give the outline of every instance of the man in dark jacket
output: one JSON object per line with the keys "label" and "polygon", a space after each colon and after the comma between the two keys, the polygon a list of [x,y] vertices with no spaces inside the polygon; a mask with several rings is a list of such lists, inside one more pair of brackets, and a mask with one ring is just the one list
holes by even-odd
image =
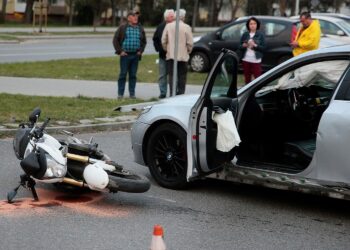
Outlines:
{"label": "man in dark jacket", "polygon": [[174,19],[175,13],[173,9],[166,9],[164,13],[164,22],[163,22],[157,27],[155,32],[153,36],[153,42],[155,50],[159,53],[159,84],[160,94],[159,98],[165,98],[167,93],[167,77],[168,73],[167,73],[166,52],[163,48],[161,42],[161,40],[164,28],[165,28],[166,24],[172,22]]}
{"label": "man in dark jacket", "polygon": [[138,12],[130,11],[127,16],[128,23],[120,25],[115,33],[113,40],[113,45],[117,54],[120,55],[120,72],[118,82],[118,98],[123,98],[125,89],[126,78],[127,72],[129,75],[129,92],[130,98],[135,98],[136,76],[139,61],[144,50],[146,45],[146,38],[144,29],[138,22]]}

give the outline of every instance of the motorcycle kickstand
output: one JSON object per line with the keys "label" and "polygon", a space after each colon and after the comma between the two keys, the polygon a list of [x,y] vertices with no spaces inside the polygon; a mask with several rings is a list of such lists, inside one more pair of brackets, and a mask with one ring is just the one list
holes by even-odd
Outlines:
{"label": "motorcycle kickstand", "polygon": [[26,187],[30,189],[32,193],[34,200],[37,201],[39,200],[37,193],[35,189],[35,181],[29,176],[25,174],[23,175],[21,175],[20,178],[21,179],[19,184],[13,191],[9,192],[8,191],[7,197],[8,203],[13,203],[13,200],[14,198],[17,194],[18,189],[22,186],[22,187]]}

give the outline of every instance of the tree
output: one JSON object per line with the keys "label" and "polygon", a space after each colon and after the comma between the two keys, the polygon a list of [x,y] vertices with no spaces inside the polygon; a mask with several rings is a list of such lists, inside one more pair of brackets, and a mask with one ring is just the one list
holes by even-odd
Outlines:
{"label": "tree", "polygon": [[26,0],[25,15],[24,22],[30,24],[32,21],[33,12],[33,8],[34,0]]}
{"label": "tree", "polygon": [[198,14],[197,15],[199,6],[199,0],[195,0],[194,3],[193,9],[192,24],[192,29],[194,32],[196,25],[196,21]]}
{"label": "tree", "polygon": [[115,16],[116,8],[116,0],[109,0],[111,1],[112,17],[112,22],[111,24],[113,27],[116,26],[116,14]]}
{"label": "tree", "polygon": [[216,26],[217,24],[218,19],[217,18],[223,4],[223,0],[210,0],[209,3],[210,3],[209,8],[209,25],[212,26]]}
{"label": "tree", "polygon": [[231,6],[232,7],[231,14],[232,19],[234,19],[236,17],[236,13],[239,8],[240,7],[244,6],[246,4],[246,0],[230,0]]}
{"label": "tree", "polygon": [[0,14],[0,23],[5,23],[6,17],[6,12],[7,0],[2,0],[2,10]]}
{"label": "tree", "polygon": [[73,22],[73,18],[75,6],[75,1],[77,0],[65,0],[65,1],[69,8],[69,26],[72,26]]}

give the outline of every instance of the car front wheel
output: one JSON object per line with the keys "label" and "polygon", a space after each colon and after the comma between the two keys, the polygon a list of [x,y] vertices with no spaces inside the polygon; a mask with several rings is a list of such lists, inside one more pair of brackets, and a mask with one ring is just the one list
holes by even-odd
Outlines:
{"label": "car front wheel", "polygon": [[194,52],[191,57],[190,60],[190,65],[192,70],[196,72],[204,72],[208,71],[209,65],[209,60],[207,56],[207,55],[202,52]]}
{"label": "car front wheel", "polygon": [[158,184],[164,187],[174,189],[180,189],[185,187],[187,183],[186,177],[187,169],[187,158],[186,135],[185,131],[180,127],[172,123],[165,123],[156,128],[150,136],[147,146],[147,156],[149,169],[152,176]]}

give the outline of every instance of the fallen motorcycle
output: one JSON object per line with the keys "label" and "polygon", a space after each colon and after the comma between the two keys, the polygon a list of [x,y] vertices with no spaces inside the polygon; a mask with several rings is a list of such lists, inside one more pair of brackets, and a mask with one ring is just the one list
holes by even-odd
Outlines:
{"label": "fallen motorcycle", "polygon": [[37,123],[41,113],[40,108],[35,108],[29,116],[29,122],[20,124],[13,141],[13,147],[16,157],[21,160],[20,165],[24,172],[20,177],[20,184],[6,196],[10,204],[16,195],[18,190],[21,186],[30,189],[35,200],[39,200],[35,187],[36,182],[59,184],[84,188],[88,188],[95,191],[108,192],[115,193],[119,191],[125,192],[136,193],[146,192],[150,187],[150,181],[144,176],[135,174],[113,161],[104,153],[98,149],[98,145],[93,142],[93,137],[87,142],[77,138],[71,133],[67,131],[62,131],[68,138],[64,140],[58,140],[52,136],[46,133],[45,129],[51,119],[48,117],[40,127]]}

